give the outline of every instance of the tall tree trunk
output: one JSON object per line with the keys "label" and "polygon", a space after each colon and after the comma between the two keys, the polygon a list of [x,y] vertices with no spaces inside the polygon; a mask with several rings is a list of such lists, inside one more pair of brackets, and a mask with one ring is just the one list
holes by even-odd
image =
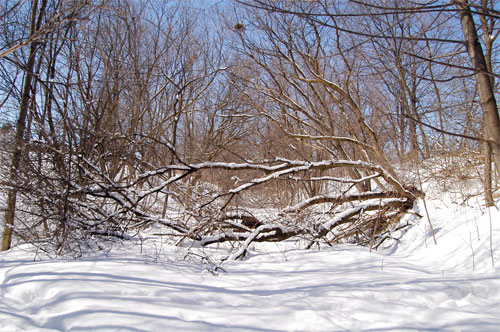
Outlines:
{"label": "tall tree trunk", "polygon": [[485,138],[489,143],[497,171],[500,171],[500,122],[496,100],[494,94],[493,86],[486,60],[473,19],[469,3],[467,0],[457,1],[456,6],[458,9],[467,48],[475,74],[479,94],[480,102],[483,112]]}
{"label": "tall tree trunk", "polygon": [[[17,196],[18,190],[17,186],[18,172],[23,151],[24,142],[26,127],[26,121],[29,107],[33,78],[33,71],[35,63],[35,58],[38,46],[36,42],[31,42],[28,61],[25,70],[25,74],[22,91],[19,114],[16,125],[16,130],[12,158],[11,162],[9,180],[12,186],[8,193],[4,218],[4,226],[1,244],[0,251],[4,251],[10,249],[13,230]],[[37,30],[40,26],[45,9],[47,0],[43,0],[38,11],[38,0],[33,0],[30,22],[30,36],[34,35]]]}
{"label": "tall tree trunk", "polygon": [[494,206],[493,192],[492,185],[492,178],[491,155],[491,145],[487,142],[483,142],[484,160],[485,165],[484,176],[484,180],[485,200],[486,206],[491,207],[489,206]]}
{"label": "tall tree trunk", "polygon": [[[485,59],[487,68],[489,73],[493,72],[492,58],[493,50],[493,44],[498,35],[494,35],[494,30],[495,20],[484,14],[479,15],[479,16],[483,33],[485,52]],[[494,206],[492,183],[493,178],[491,165],[492,159],[492,150],[489,142],[483,142],[484,160],[485,167],[484,172],[484,193],[486,206]],[[481,5],[485,13],[489,4],[489,0],[482,0]],[[490,80],[493,87],[495,86],[495,77],[490,74]],[[485,118],[483,115],[483,120],[482,127],[484,133],[485,123]],[[490,6],[494,6],[492,2]]]}

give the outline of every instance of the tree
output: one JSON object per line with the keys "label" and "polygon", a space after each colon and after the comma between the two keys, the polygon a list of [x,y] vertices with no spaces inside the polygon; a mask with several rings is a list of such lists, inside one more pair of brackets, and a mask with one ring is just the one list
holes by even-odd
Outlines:
{"label": "tree", "polygon": [[[311,3],[294,3],[257,0],[242,5],[275,14],[279,13],[315,22],[319,26],[335,29],[340,33],[361,39],[358,45],[363,45],[363,41],[398,42],[402,41],[423,43],[440,51],[426,56],[411,49],[403,51],[406,55],[418,60],[425,61],[435,66],[446,68],[446,77],[437,77],[430,71],[419,74],[407,67],[403,68],[404,73],[415,79],[424,79],[431,82],[436,90],[437,102],[441,109],[448,107],[447,103],[453,104],[453,100],[448,101],[442,98],[443,94],[438,92],[440,86],[443,82],[463,79],[472,73],[475,78],[484,120],[484,138],[455,132],[449,127],[442,129],[419,119],[417,113],[401,114],[412,123],[411,128],[418,124],[433,130],[440,130],[441,133],[479,141],[486,140],[493,154],[497,171],[500,170],[500,160],[497,156],[499,152],[500,130],[492,77],[496,76],[493,67],[485,57],[480,37],[474,21],[474,15],[478,14],[482,17],[485,34],[484,41],[488,50],[495,39],[492,33],[491,38],[485,35],[492,32],[491,23],[499,17],[499,13],[485,1],[469,3],[465,0],[442,3],[433,1],[416,3],[397,0],[393,1],[378,1],[368,2],[353,0],[342,2],[318,1]],[[459,48],[465,45],[469,56],[469,63],[452,61],[463,50]],[[409,29],[395,32],[394,27],[405,24],[414,18],[418,17],[418,24],[410,25]],[[384,20],[391,23],[384,29],[377,31],[372,28],[375,20]],[[415,129],[410,129],[410,138],[415,143],[414,135]],[[460,26],[453,20],[456,13],[460,19]],[[440,36],[438,31],[449,31],[447,36]],[[485,22],[485,17],[489,19],[489,23]]]}
{"label": "tree", "polygon": [[[309,244],[349,241],[375,247],[390,235],[389,231],[412,206],[420,191],[402,181],[388,151],[387,140],[381,138],[385,123],[372,101],[378,92],[366,82],[368,72],[363,54],[364,38],[348,38],[341,31],[344,21],[335,19],[326,26],[311,16],[303,17],[282,12],[264,16],[260,10],[244,10],[244,23],[223,25],[208,19],[184,2],[138,1],[121,0],[89,4],[81,8],[68,20],[33,40],[36,59],[28,73],[33,73],[26,87],[27,108],[18,114],[25,127],[17,145],[23,158],[12,164],[13,176],[8,184],[17,198],[30,204],[18,204],[16,223],[4,224],[19,237],[48,251],[78,255],[97,241],[116,238],[125,239],[151,225],[162,225],[170,236],[204,245],[223,242],[240,242],[240,247],[231,258],[241,257],[252,241],[279,241],[299,236]],[[44,0],[46,6],[40,26],[73,3]],[[414,102],[404,110],[410,116],[419,115],[418,104],[410,93],[416,86],[401,85],[405,90],[392,98]],[[20,47],[4,59],[26,70],[21,61],[24,49]],[[301,3],[311,12],[322,9],[320,2]],[[407,83],[412,81],[401,70],[396,77]],[[414,136],[418,135],[418,126],[408,127]],[[40,6],[34,6],[36,19],[41,14]],[[418,145],[418,137],[412,137],[413,146]],[[218,33],[209,32],[215,25]],[[291,9],[296,3],[287,2]]]}
{"label": "tree", "polygon": [[[31,31],[27,37],[15,41],[11,41],[0,53],[0,58],[4,58],[7,57],[21,48],[40,42],[40,40],[44,39],[46,35],[55,30],[59,26],[70,20],[74,19],[75,9],[81,6],[83,2],[71,4],[69,1],[60,1],[59,4],[69,3],[69,6],[60,6],[61,10],[56,13],[49,18],[45,20],[39,25],[35,31]],[[23,1],[20,0],[11,4],[6,2],[6,6],[1,9],[3,10],[0,14],[0,21],[9,18],[19,10],[23,8]],[[8,29],[9,23],[1,23],[0,27]]]}
{"label": "tree", "polygon": [[[488,57],[485,57],[476,26],[473,19],[471,6],[467,0],[456,1],[456,6],[458,10],[462,26],[465,42],[471,61],[477,83],[484,122],[484,137],[486,141],[485,157],[486,165],[486,190],[491,189],[491,175],[490,160],[489,155],[492,151],[497,170],[500,174],[500,121],[497,104],[494,91],[494,80],[491,62],[491,50],[494,39],[491,35],[492,31],[487,29],[487,25],[483,17],[483,25],[486,33],[485,40]],[[493,205],[492,196],[487,194],[487,205]]]}
{"label": "tree", "polygon": [[[4,228],[0,250],[4,251],[10,249],[16,204],[17,194],[16,184],[18,175],[18,169],[20,165],[23,152],[28,111],[32,93],[33,76],[33,72],[38,51],[39,45],[35,40],[30,43],[30,48],[25,70],[25,76],[22,88],[22,94],[20,102],[18,119],[17,119],[12,159],[10,167],[10,173],[9,180],[14,187],[8,191],[4,221]],[[42,25],[47,5],[47,0],[42,0],[39,5],[38,0],[32,0],[31,7],[29,34],[30,38],[36,35]]]}

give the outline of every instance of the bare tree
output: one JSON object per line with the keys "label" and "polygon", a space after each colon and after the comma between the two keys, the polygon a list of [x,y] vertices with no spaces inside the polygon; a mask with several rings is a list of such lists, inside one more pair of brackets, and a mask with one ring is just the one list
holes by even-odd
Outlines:
{"label": "bare tree", "polygon": [[[75,19],[75,10],[79,8],[84,2],[80,2],[60,1],[58,7],[61,9],[39,24],[36,30],[30,32],[28,36],[20,38],[19,40],[12,40],[4,46],[2,51],[0,53],[0,58],[7,57],[21,48],[34,44],[45,38],[50,32],[55,30],[58,26],[63,24],[68,21]],[[24,8],[22,0],[21,0],[10,3],[6,2],[0,14],[0,20],[8,18],[16,12]],[[5,28],[9,28],[7,23],[2,23],[0,26]]]}
{"label": "bare tree", "polygon": [[[23,215],[15,222],[6,222],[5,238],[13,231],[20,238],[57,253],[81,253],[82,249],[103,238],[126,238],[150,225],[161,225],[170,236],[204,245],[229,241],[241,243],[230,259],[242,257],[252,241],[278,241],[297,236],[311,244],[347,241],[376,246],[385,239],[421,193],[410,185],[403,183],[382,135],[385,125],[372,101],[383,92],[368,87],[364,38],[350,38],[342,30],[347,21],[328,15],[327,25],[313,16],[292,14],[282,11],[266,15],[259,9],[243,7],[241,23],[209,20],[183,1],[168,2],[119,0],[88,4],[78,8],[71,18],[44,31],[43,38],[30,39],[35,61],[22,66],[24,47],[20,48],[1,59],[19,64],[29,78],[23,86],[15,148],[19,153],[18,162],[13,158],[11,178],[7,185],[23,203],[15,210]],[[419,120],[421,111],[415,91],[419,86],[420,67],[408,60],[412,71],[394,71],[402,89],[392,97],[405,107],[404,113]],[[66,10],[72,3],[40,0],[39,6],[33,6],[31,34],[39,31],[53,17]],[[323,10],[324,2],[286,3],[289,9]],[[419,148],[419,124],[411,125],[403,126],[409,130],[413,148]],[[408,59],[397,52],[395,64],[406,68]],[[219,27],[217,34],[207,28]]]}
{"label": "bare tree", "polygon": [[[17,118],[14,144],[9,179],[14,188],[10,189],[8,193],[4,223],[4,228],[2,238],[1,251],[10,249],[16,204],[17,192],[16,186],[18,169],[21,161],[25,137],[27,116],[32,93],[33,75],[33,71],[35,67],[35,63],[39,46],[36,42],[31,42],[28,58],[25,70],[25,76],[22,89],[22,94],[20,102],[18,120]],[[37,0],[33,0],[31,6],[31,10],[29,32],[30,37],[35,35],[39,30],[43,22],[47,4],[44,0],[39,4]]]}
{"label": "bare tree", "polygon": [[497,171],[500,171],[500,122],[496,100],[494,92],[493,82],[490,78],[492,74],[491,70],[488,66],[478,34],[472,15],[472,8],[467,1],[456,1],[456,5],[460,18],[464,35],[465,42],[471,61],[477,83],[481,106],[483,111],[485,123],[485,136],[491,148],[496,165]]}
{"label": "bare tree", "polygon": [[[472,134],[469,126],[457,131],[448,123],[444,125],[441,110],[449,108],[456,108],[456,99],[445,100],[443,92],[438,91],[444,83],[453,81],[463,83],[470,91],[470,86],[466,83],[469,76],[474,75],[484,120],[484,137],[493,153],[497,171],[500,160],[497,156],[500,131],[492,77],[496,76],[493,66],[488,67],[488,57],[484,54],[495,40],[495,33],[491,30],[493,22],[498,19],[499,14],[488,1],[455,1],[448,3],[423,2],[415,3],[403,1],[380,1],[366,2],[354,0],[336,3],[325,1],[316,1],[312,3],[297,3],[293,4],[273,1],[256,0],[243,5],[275,14],[278,13],[297,17],[314,22],[320,27],[334,28],[340,34],[344,34],[360,39],[359,46],[365,42],[376,41],[380,43],[401,42],[422,44],[419,49],[404,49],[403,56],[413,58],[412,62],[420,61],[430,63],[426,71],[414,72],[408,64],[402,67],[404,74],[412,80],[423,80],[432,82],[439,107],[438,112],[441,122],[434,126],[433,119],[423,119],[415,109],[415,93],[409,86],[400,90],[405,92],[410,101],[405,107],[412,112],[401,113],[410,126],[410,139],[415,143],[415,128],[419,127],[423,134],[426,129],[435,130],[443,134],[482,142],[482,135]],[[485,36],[481,39],[474,20],[474,15],[479,15],[479,20],[482,24]],[[373,24],[378,21],[388,22],[385,28],[375,30]],[[462,57],[463,45],[466,45],[469,57],[467,61]],[[395,28],[408,23],[410,28],[407,30],[395,31]],[[443,68],[445,75],[436,76],[436,68]],[[428,55],[423,54],[418,50],[423,50],[425,46],[430,51]],[[460,17],[461,32],[458,28],[456,17]],[[470,125],[468,115],[464,113],[466,124]],[[411,24],[414,17],[418,18],[418,24]]]}

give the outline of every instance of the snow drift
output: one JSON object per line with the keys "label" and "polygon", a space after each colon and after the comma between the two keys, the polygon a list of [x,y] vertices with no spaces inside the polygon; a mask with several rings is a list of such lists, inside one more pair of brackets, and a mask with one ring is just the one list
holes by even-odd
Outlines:
{"label": "snow drift", "polygon": [[43,260],[23,246],[0,255],[0,330],[5,331],[400,331],[497,331],[500,326],[500,239],[500,213],[494,208],[486,209],[478,205],[469,207],[442,200],[428,201],[429,213],[438,242],[434,244],[427,216],[407,231],[394,245],[371,253],[364,247],[349,245],[307,250],[290,249],[296,246],[293,242],[254,244],[246,261],[227,261],[215,271],[213,262],[190,259],[190,257],[222,257],[227,254],[227,249],[212,247],[199,249],[174,247],[153,236],[143,240],[142,245],[125,244],[97,257],[89,257],[77,260]]}

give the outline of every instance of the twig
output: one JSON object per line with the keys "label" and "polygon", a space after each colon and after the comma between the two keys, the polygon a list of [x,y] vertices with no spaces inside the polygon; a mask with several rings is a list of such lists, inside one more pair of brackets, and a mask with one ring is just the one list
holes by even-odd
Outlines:
{"label": "twig", "polygon": [[[427,206],[426,201],[424,196],[422,196],[422,199],[428,222],[431,229],[433,238],[435,245],[437,245],[437,241],[435,236],[435,232],[432,224],[429,212]],[[422,180],[420,174],[420,168],[418,162],[417,165],[417,176],[419,181],[420,189],[423,192]]]}

